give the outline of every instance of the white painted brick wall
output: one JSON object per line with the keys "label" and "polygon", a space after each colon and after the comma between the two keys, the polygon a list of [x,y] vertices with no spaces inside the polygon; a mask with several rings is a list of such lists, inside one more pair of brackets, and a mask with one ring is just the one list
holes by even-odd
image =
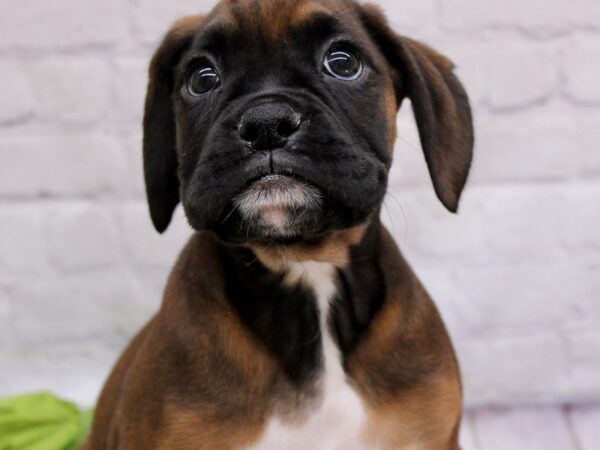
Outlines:
{"label": "white painted brick wall", "polygon": [[[415,269],[438,302],[459,350],[469,405],[600,401],[600,22],[600,3],[596,0],[423,0],[381,0],[397,30],[432,44],[454,60],[475,106],[477,145],[472,177],[457,217],[446,213],[433,194],[409,108],[400,115],[395,165],[383,217]],[[168,24],[179,15],[206,11],[213,2],[198,0],[52,0],[1,0],[0,5],[0,375],[0,394],[48,387],[84,403],[92,403],[100,385],[127,340],[157,309],[167,273],[190,231],[180,210],[171,229],[162,237],[153,232],[144,201],[141,167],[141,118],[148,58]],[[506,434],[528,427],[525,419],[506,415]],[[548,441],[560,448],[563,430],[554,430]],[[486,429],[485,416],[475,425]]]}
{"label": "white painted brick wall", "polygon": [[[554,407],[545,409],[533,409],[486,411],[478,414],[474,419],[475,426],[478,432],[481,448],[492,450],[523,449],[532,450],[576,450],[581,447],[575,445],[566,422],[562,418],[562,412]],[[532,433],[532,430],[544,430],[543,433]]]}
{"label": "white painted brick wall", "polygon": [[93,47],[115,47],[119,42],[128,38],[129,20],[129,2],[121,0],[57,0],[42,2],[35,0],[3,0],[0,4],[0,48],[7,50],[20,50],[29,51],[34,49],[50,51],[73,49],[89,50]]}
{"label": "white painted brick wall", "polygon": [[568,32],[571,24],[565,19],[565,13],[569,8],[569,3],[559,0],[529,0],[525,3],[520,0],[489,1],[485,2],[477,0],[444,0],[441,4],[443,15],[443,26],[449,30],[470,34],[474,32],[483,33],[491,31],[505,30],[518,31],[530,36],[545,37]]}

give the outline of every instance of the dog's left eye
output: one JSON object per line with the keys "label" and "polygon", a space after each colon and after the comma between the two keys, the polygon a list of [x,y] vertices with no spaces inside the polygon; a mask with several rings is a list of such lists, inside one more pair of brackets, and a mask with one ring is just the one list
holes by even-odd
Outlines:
{"label": "dog's left eye", "polygon": [[192,96],[199,96],[207,93],[218,87],[220,80],[219,76],[215,68],[209,63],[205,62],[191,73],[188,82],[188,90]]}
{"label": "dog's left eye", "polygon": [[361,60],[355,54],[347,50],[335,49],[329,51],[324,60],[324,66],[325,72],[334,77],[341,80],[350,81],[358,79],[362,73],[363,67]]}

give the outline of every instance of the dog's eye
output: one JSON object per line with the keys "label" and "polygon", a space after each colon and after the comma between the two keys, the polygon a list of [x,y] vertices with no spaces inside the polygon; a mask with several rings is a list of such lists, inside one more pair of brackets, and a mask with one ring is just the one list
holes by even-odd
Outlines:
{"label": "dog's eye", "polygon": [[199,96],[207,93],[218,87],[220,80],[219,76],[214,67],[207,62],[204,62],[201,66],[197,67],[191,74],[188,81],[188,90],[192,96]]}
{"label": "dog's eye", "polygon": [[324,61],[324,70],[330,75],[341,80],[349,81],[358,79],[362,73],[363,67],[359,57],[348,50],[334,49],[327,54]]}

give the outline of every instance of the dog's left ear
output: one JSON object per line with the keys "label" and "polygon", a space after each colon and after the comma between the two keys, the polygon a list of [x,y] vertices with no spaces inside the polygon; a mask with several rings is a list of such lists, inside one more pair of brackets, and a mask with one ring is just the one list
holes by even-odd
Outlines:
{"label": "dog's left ear", "polygon": [[175,114],[173,100],[175,80],[175,69],[182,55],[189,45],[204,20],[204,16],[193,16],[178,20],[168,32],[151,60],[149,71],[149,81],[147,91],[143,124],[143,150],[145,183],[151,218],[156,229],[161,233],[165,231],[171,221],[172,215],[179,201],[179,181],[177,173],[178,167],[176,148],[176,137]]}
{"label": "dog's left ear", "polygon": [[398,107],[404,97],[410,97],[419,132],[421,143],[437,196],[447,209],[453,212],[457,211],[461,193],[466,182],[472,159],[474,139],[471,112],[467,95],[461,83],[453,73],[454,65],[450,60],[422,43],[397,35],[390,27],[381,9],[372,3],[359,7],[363,23],[392,68]]}

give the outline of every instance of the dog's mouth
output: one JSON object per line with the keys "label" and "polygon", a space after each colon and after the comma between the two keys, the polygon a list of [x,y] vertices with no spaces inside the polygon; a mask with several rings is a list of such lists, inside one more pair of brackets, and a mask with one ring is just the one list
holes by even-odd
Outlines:
{"label": "dog's mouth", "polygon": [[298,239],[309,224],[317,224],[323,204],[323,195],[321,190],[312,184],[296,176],[289,174],[271,173],[251,179],[240,192],[232,200],[234,208],[240,216],[244,228],[251,230],[253,235],[257,235],[264,239],[288,242]]}
{"label": "dog's mouth", "polygon": [[271,169],[264,171],[259,171],[259,173],[249,178],[246,182],[242,191],[258,183],[264,183],[269,186],[275,186],[279,183],[290,183],[294,181],[310,185],[314,185],[310,181],[302,177],[298,174],[290,170],[288,171],[273,170],[271,166]]}

